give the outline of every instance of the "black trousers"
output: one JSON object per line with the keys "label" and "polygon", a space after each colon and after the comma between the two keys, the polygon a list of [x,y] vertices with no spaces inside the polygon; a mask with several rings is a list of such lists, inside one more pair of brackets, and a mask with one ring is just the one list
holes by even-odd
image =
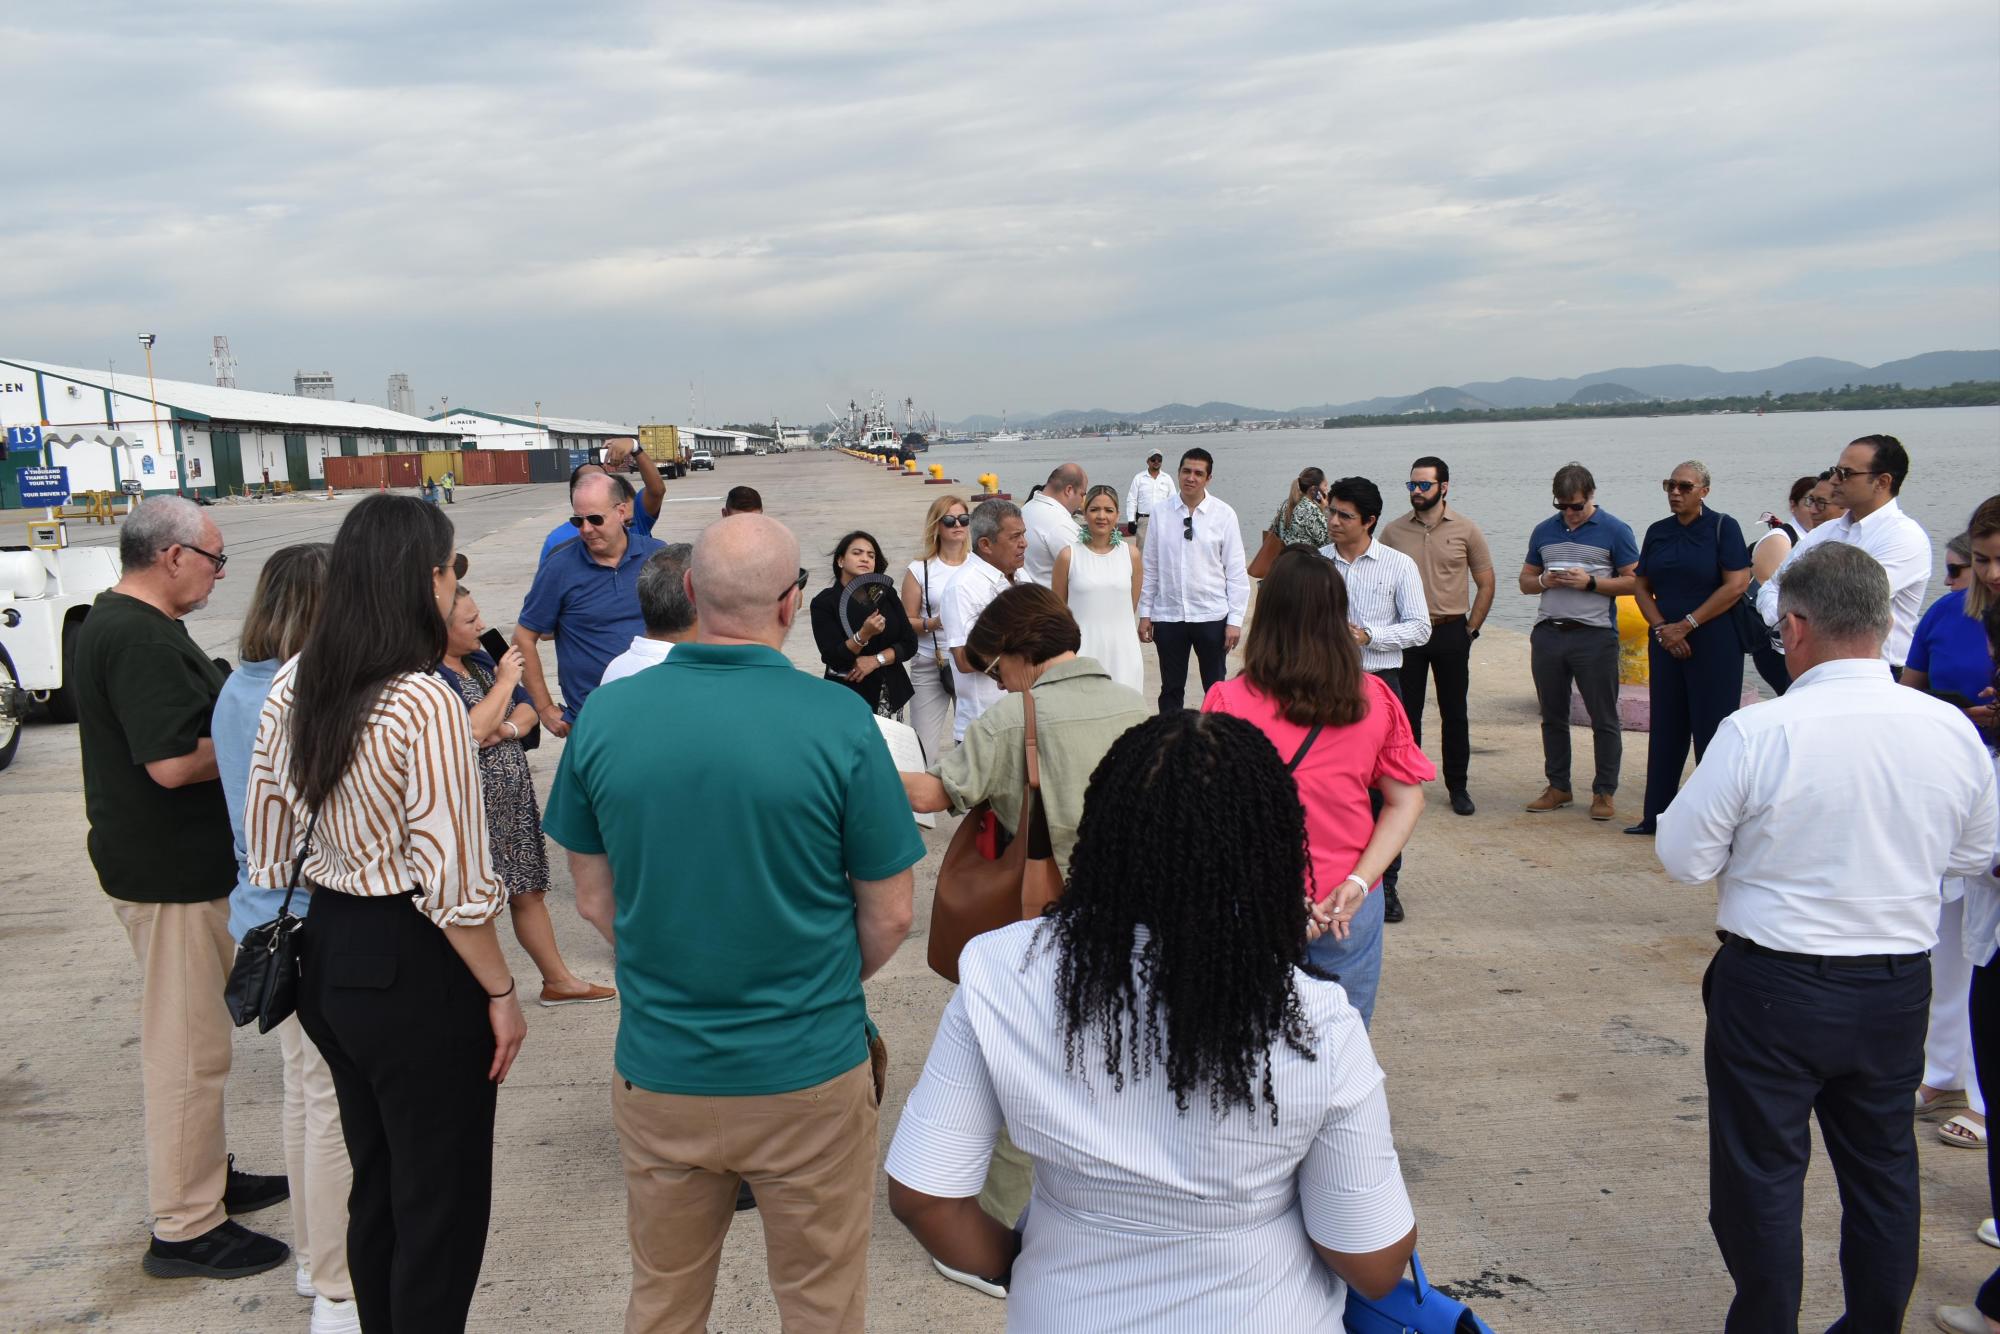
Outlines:
{"label": "black trousers", "polygon": [[[1397,890],[1404,857],[1400,852],[1385,870],[1381,882],[1385,891],[1393,892]],[[1403,675],[1400,669],[1383,669],[1372,672],[1400,696],[1402,692]],[[1378,822],[1384,803],[1384,798],[1379,790],[1371,788],[1369,792],[1372,820]]]}
{"label": "black trousers", "polygon": [[480,1271],[490,1210],[496,1087],[487,1077],[494,1051],[486,994],[437,927],[406,897],[366,898],[320,889],[302,931],[299,1018],[330,1067],[353,1171],[349,1209],[348,1256],[360,1321],[365,1334],[453,1334],[464,1329]]}
{"label": "black trousers", "polygon": [[1759,644],[1751,653],[1752,660],[1760,676],[1777,696],[1782,696],[1788,690],[1791,680],[1786,655],[1766,641]]}
{"label": "black trousers", "polygon": [[1191,648],[1197,659],[1204,691],[1223,680],[1226,674],[1225,621],[1198,623],[1157,621],[1152,622],[1153,638],[1159,661],[1161,681],[1159,713],[1184,709],[1188,659]]}
{"label": "black trousers", "polygon": [[[1976,1071],[1982,1098],[2000,1097],[2000,959],[1973,969],[1969,1008]],[[1990,1318],[2000,1319],[2000,1266],[1996,1268],[1980,1288],[1976,1301],[1977,1310]],[[2000,1217],[2000,1154],[1989,1154],[1986,1161],[1989,1186],[1989,1208]]]}
{"label": "black trousers", "polygon": [[1642,820],[1649,825],[1674,801],[1691,744],[1698,764],[1721,721],[1741,706],[1744,657],[1736,630],[1726,617],[1695,630],[1688,640],[1694,652],[1688,659],[1676,659],[1654,642],[1649,644],[1650,739]]}
{"label": "black trousers", "polygon": [[1704,1056],[1710,1103],[1711,1229],[1737,1289],[1724,1326],[1726,1334],[1790,1334],[1797,1330],[1802,1290],[1802,1190],[1811,1155],[1810,1117],[1817,1117],[1842,1203],[1840,1260],[1847,1313],[1832,1328],[1845,1334],[1899,1334],[1917,1273],[1920,1209],[1917,1155],[1911,1107],[1922,1072],[1930,990],[1929,958],[1921,952],[1870,966],[1835,966],[1760,956],[1728,943],[1714,957],[1703,982],[1707,1024]]}
{"label": "black trousers", "polygon": [[1442,772],[1449,793],[1464,790],[1467,785],[1470,753],[1468,712],[1470,633],[1465,618],[1435,623],[1428,643],[1404,650],[1401,674],[1401,693],[1415,739],[1421,747],[1423,718],[1429,677],[1434,674],[1441,722]]}

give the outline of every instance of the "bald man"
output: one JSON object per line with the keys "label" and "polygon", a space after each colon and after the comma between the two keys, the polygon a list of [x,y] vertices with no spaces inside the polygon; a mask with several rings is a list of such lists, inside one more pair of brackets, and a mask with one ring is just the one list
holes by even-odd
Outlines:
{"label": "bald man", "polygon": [[[912,924],[912,867],[925,853],[869,707],[847,687],[795,669],[780,649],[798,617],[805,576],[792,533],[764,515],[734,515],[711,524],[698,539],[686,580],[699,631],[656,668],[604,685],[566,744],[544,816],[546,833],[568,851],[579,911],[615,947],[622,1004],[611,1093],[626,1175],[633,1276],[626,1329],[705,1330],[719,1253],[742,1178],[754,1181],[783,1328],[862,1332],[880,1099],[861,984],[891,958]],[[702,817],[661,825],[656,793],[677,786],[697,795]]]}
{"label": "bald man", "polygon": [[[623,480],[597,472],[580,476],[571,492],[572,513],[568,521],[578,539],[551,552],[538,569],[519,616],[514,641],[526,660],[523,681],[542,724],[555,736],[565,737],[586,699],[598,685],[606,666],[646,630],[636,584],[645,561],[665,544],[627,528],[634,503]],[[556,705],[545,678],[539,642],[554,637],[563,704]]]}
{"label": "bald man", "polygon": [[1072,462],[1059,466],[1051,472],[1044,487],[1021,509],[1029,540],[1023,570],[1030,580],[1045,587],[1052,587],[1054,564],[1059,553],[1076,543],[1078,532],[1077,512],[1081,511],[1088,488],[1088,477],[1082,465]]}

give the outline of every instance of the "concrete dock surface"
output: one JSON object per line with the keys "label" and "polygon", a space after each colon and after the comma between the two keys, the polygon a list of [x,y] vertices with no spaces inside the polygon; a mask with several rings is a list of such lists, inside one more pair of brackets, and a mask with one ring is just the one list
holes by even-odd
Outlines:
{"label": "concrete dock surface", "polygon": [[[1493,627],[1473,651],[1473,818],[1455,818],[1435,784],[1402,874],[1408,920],[1386,928],[1384,977],[1373,1029],[1427,1270],[1502,1332],[1715,1331],[1731,1289],[1709,1232],[1701,974],[1714,950],[1714,890],[1668,883],[1644,840],[1620,832],[1639,812],[1647,738],[1627,733],[1617,821],[1593,824],[1580,806],[1542,816],[1521,809],[1544,785],[1525,637]],[[139,1268],[148,1225],[137,1044],[135,962],[88,862],[75,729],[34,722],[0,785],[6,854],[0,857],[0,1031],[9,1059],[0,1087],[0,1329],[183,1332],[305,1330],[311,1305],[293,1294],[291,1266],[234,1282],[148,1279]],[[529,1038],[499,1100],[492,1221],[470,1329],[541,1334],[621,1329],[629,1273],[623,1185],[608,1095],[617,1004],[546,1010],[529,1004]],[[832,543],[853,526],[874,532],[899,578],[935,489],[833,453],[720,459],[717,471],[672,483],[656,535],[686,541],[716,516],[727,487],[749,483],[800,537],[814,592],[826,586]],[[1919,1123],[1925,1221],[1922,1268],[1907,1328],[1929,1329],[1934,1304],[1967,1301],[2000,1256],[1972,1235],[1988,1209],[1983,1154],[1945,1146]],[[450,510],[487,621],[510,630],[545,534],[568,510],[562,487],[461,488]],[[1003,1329],[1004,1305],[941,1279],[889,1211],[878,1179],[867,1327],[890,1334]],[[926,969],[923,946],[936,867],[956,821],[941,819],[918,871],[914,935],[867,989],[892,1055],[882,1147],[918,1074],[950,987]],[[210,606],[189,619],[204,648],[235,660],[234,641],[263,556],[289,542],[330,538],[354,496],[216,506],[232,563]],[[281,1172],[279,1051],[252,1030],[238,1030],[228,1101],[231,1149],[245,1170]],[[721,1334],[778,1329],[756,1213],[736,1216],[708,1327]],[[1825,1328],[1839,1313],[1837,1194],[1818,1148],[1807,1188],[1805,1329]],[[611,952],[576,914],[560,853],[550,903],[564,955],[581,976],[610,981]],[[786,648],[802,669],[820,670],[804,615]],[[531,759],[544,796],[563,743],[551,738]],[[500,935],[528,995],[535,969],[504,926]],[[285,1237],[290,1221],[282,1205],[243,1221]],[[74,526],[73,541],[115,541],[114,530]],[[1577,762],[1588,772],[1588,731],[1575,730]],[[1434,711],[1424,731],[1433,758],[1439,735]],[[1239,507],[1268,500],[1220,492]]]}

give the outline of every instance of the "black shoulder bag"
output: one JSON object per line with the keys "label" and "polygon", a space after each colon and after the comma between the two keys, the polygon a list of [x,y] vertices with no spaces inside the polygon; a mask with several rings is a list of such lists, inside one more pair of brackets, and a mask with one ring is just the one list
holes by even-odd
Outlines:
{"label": "black shoulder bag", "polygon": [[[950,660],[938,643],[935,628],[930,633],[934,654],[934,664],[943,694],[949,699],[955,699],[955,685]],[[936,616],[938,612],[932,602],[928,582],[928,560],[921,562],[923,572],[924,606],[927,615]]]}
{"label": "black shoulder bag", "polygon": [[225,988],[225,1002],[234,1024],[241,1027],[256,1019],[259,1033],[266,1033],[292,1015],[295,1009],[298,977],[296,934],[304,919],[289,913],[289,904],[301,881],[303,865],[310,851],[319,813],[316,809],[307,824],[304,841],[294,862],[287,892],[275,919],[247,930],[239,945]]}
{"label": "black shoulder bag", "polygon": [[1323,730],[1325,724],[1316,724],[1310,730],[1299,748],[1286,766],[1287,772],[1294,774]]}

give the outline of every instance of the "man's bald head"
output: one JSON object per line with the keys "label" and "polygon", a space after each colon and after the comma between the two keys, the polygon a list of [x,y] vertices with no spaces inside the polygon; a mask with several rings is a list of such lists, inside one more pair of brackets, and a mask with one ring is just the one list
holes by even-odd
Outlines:
{"label": "man's bald head", "polygon": [[623,499],[623,492],[615,479],[600,471],[586,474],[578,478],[572,490],[572,510],[577,513],[605,512]]}
{"label": "man's bald head", "polygon": [[797,540],[784,525],[761,514],[739,514],[720,519],[703,530],[696,543],[689,575],[703,638],[746,639],[780,644],[790,623],[792,600],[787,595],[798,574],[800,549]]}

